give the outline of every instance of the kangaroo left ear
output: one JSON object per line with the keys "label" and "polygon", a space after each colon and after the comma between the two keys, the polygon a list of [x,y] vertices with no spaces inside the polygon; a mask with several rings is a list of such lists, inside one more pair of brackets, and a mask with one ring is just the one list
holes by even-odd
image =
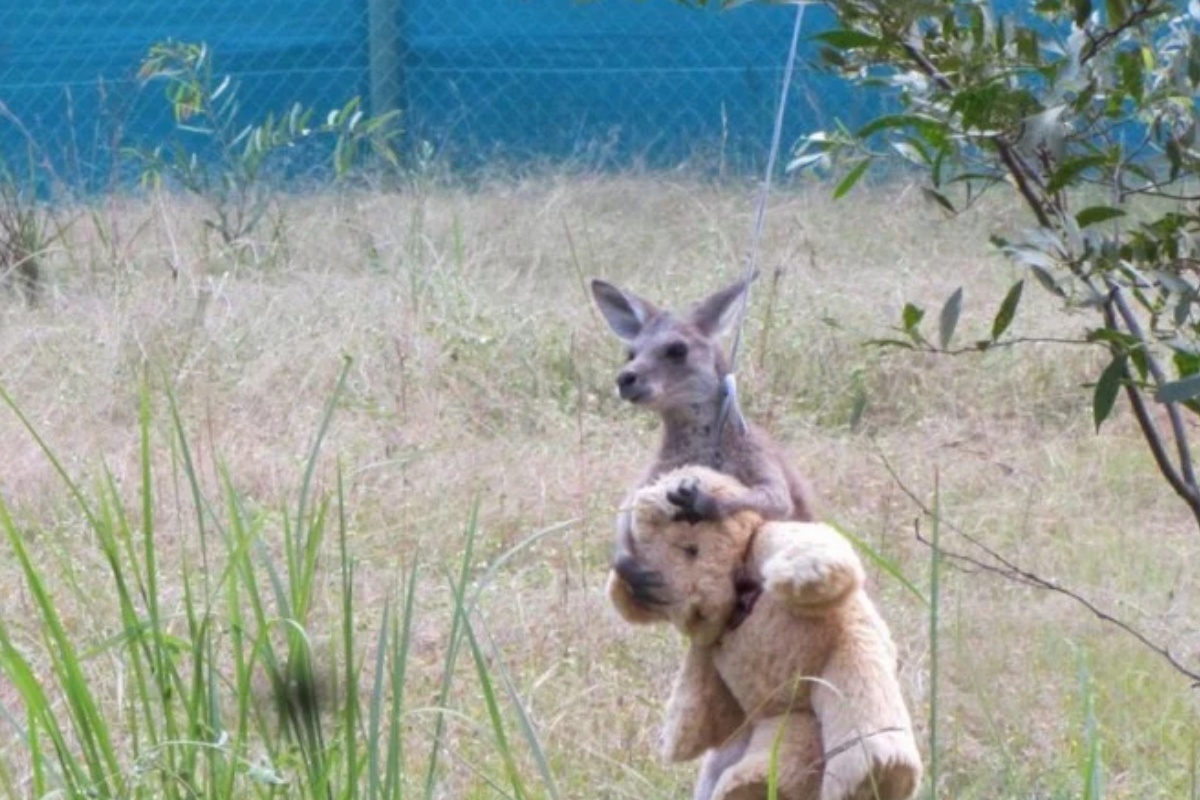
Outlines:
{"label": "kangaroo left ear", "polygon": [[706,336],[719,336],[726,332],[734,321],[742,299],[749,286],[749,282],[757,278],[757,273],[713,294],[698,303],[691,311],[689,317],[690,321]]}

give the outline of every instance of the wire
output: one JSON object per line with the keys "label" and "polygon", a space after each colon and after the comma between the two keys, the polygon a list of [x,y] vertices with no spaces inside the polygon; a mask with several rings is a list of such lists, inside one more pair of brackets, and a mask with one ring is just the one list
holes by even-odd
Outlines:
{"label": "wire", "polygon": [[797,11],[774,122],[773,134],[764,179],[762,183],[749,245],[746,268],[743,280],[746,287],[741,294],[734,337],[730,352],[729,371],[724,380],[724,397],[717,427],[717,443],[721,443],[724,428],[730,416],[734,417],[741,431],[745,432],[746,424],[737,395],[735,375],[743,331],[748,310],[752,281],[757,273],[759,247],[764,229],[770,189],[781,141],[784,116],[798,49],[798,45],[807,3],[802,0],[796,3]]}

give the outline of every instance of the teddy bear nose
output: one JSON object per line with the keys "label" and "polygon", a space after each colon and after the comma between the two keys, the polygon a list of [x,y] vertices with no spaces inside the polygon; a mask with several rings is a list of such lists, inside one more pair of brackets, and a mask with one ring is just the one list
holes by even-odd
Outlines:
{"label": "teddy bear nose", "polygon": [[622,553],[617,558],[613,566],[616,572],[624,579],[628,582],[632,576],[640,574],[643,570],[633,556],[627,553]]}
{"label": "teddy bear nose", "polygon": [[644,568],[635,558],[627,553],[621,553],[614,563],[613,568],[621,579],[628,585],[631,597],[636,604],[646,607],[666,605],[667,601],[659,593],[666,587],[662,577],[658,572]]}

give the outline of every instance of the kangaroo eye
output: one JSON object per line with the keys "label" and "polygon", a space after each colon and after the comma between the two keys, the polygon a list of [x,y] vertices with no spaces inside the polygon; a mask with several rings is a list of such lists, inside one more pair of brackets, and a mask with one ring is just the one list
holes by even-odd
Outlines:
{"label": "kangaroo eye", "polygon": [[667,346],[664,352],[665,356],[670,360],[679,362],[686,359],[688,352],[688,347],[686,343],[680,342],[676,342]]}
{"label": "kangaroo eye", "polygon": [[635,350],[631,349],[627,351],[627,361],[631,361],[635,359],[637,354]]}

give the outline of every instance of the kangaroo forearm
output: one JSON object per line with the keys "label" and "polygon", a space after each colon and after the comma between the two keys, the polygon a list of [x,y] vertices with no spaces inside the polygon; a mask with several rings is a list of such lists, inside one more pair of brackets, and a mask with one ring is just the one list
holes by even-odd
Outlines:
{"label": "kangaroo forearm", "polygon": [[759,485],[751,488],[742,495],[723,501],[721,510],[724,516],[732,515],[744,510],[756,511],[766,519],[781,520],[791,519],[797,509],[787,485]]}

